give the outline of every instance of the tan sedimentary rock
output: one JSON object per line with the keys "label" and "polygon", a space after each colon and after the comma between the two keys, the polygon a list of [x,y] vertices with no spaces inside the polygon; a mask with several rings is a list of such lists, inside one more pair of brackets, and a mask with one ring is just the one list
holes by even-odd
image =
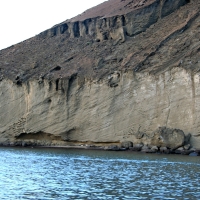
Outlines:
{"label": "tan sedimentary rock", "polygon": [[[194,76],[185,70],[180,68],[173,68],[172,70],[164,72],[156,77],[143,73],[137,73],[129,72],[121,74],[117,87],[110,87],[106,79],[99,83],[86,81],[84,85],[80,85],[77,77],[70,84],[68,80],[62,79],[58,83],[45,80],[41,83],[34,80],[18,86],[11,81],[6,79],[0,82],[0,91],[1,113],[0,117],[1,125],[1,142],[10,141],[26,138],[24,134],[31,134],[30,139],[34,139],[34,134],[39,133],[47,133],[56,136],[58,139],[68,141],[81,141],[85,142],[90,141],[95,142],[110,143],[126,141],[132,141],[135,143],[151,144],[155,133],[154,132],[157,128],[163,126],[177,128],[181,128],[185,134],[192,133],[191,141],[192,147],[199,147],[200,143],[199,133],[199,120],[200,98],[199,90],[200,86],[199,73]],[[145,134],[138,140],[138,129]]]}
{"label": "tan sedimentary rock", "polygon": [[[156,148],[155,146],[168,151],[165,147],[173,149],[190,144],[194,148],[200,148],[200,111],[200,75],[199,71],[200,65],[200,31],[199,2],[182,0],[170,1],[151,0],[147,1],[121,1],[117,0],[119,7],[115,12],[94,16],[94,12],[90,10],[81,16],[62,23],[24,42],[0,51],[0,143],[6,145],[44,145],[49,146],[53,145],[62,146],[72,143],[93,143],[101,145],[111,144],[115,145],[129,141],[135,144],[142,144]],[[156,131],[160,127],[166,127],[168,131]],[[96,11],[100,12],[101,8],[95,7]],[[109,0],[106,5],[114,2]]]}

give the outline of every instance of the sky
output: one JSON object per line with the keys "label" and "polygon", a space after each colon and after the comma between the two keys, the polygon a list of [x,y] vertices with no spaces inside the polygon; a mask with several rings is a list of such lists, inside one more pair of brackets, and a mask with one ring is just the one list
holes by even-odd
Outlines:
{"label": "sky", "polygon": [[44,0],[0,0],[0,50],[8,47],[12,45],[20,42],[34,36],[47,29],[55,25],[73,17],[83,12],[88,9],[101,3],[106,0]]}

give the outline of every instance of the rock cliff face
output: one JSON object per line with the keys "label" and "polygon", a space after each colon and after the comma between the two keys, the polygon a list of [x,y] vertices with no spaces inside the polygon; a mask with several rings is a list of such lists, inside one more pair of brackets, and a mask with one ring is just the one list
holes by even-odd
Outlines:
{"label": "rock cliff face", "polygon": [[[73,143],[118,144],[125,141],[131,141],[136,144],[152,145],[174,149],[189,143],[195,148],[200,148],[200,71],[200,18],[199,14],[200,4],[197,0],[190,1],[180,0],[173,1],[169,0],[110,0],[72,19],[62,23],[24,42],[0,51],[0,143],[4,145],[16,145],[31,144],[51,146],[53,145],[62,146]],[[159,127],[168,127],[159,129]]]}

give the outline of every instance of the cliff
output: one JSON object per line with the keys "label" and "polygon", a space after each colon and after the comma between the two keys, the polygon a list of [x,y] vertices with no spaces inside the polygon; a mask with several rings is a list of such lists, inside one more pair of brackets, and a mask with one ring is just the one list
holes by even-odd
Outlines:
{"label": "cliff", "polygon": [[[200,18],[199,14],[200,4],[198,0],[110,0],[90,9],[78,16],[55,26],[23,42],[0,51],[0,142],[4,145],[21,145],[25,143],[31,145],[62,146],[79,143],[104,145],[109,144],[118,144],[128,141],[138,144],[176,149],[189,143],[194,148],[200,149],[199,109],[200,87],[199,71],[200,67]],[[190,140],[186,140],[191,136]]]}

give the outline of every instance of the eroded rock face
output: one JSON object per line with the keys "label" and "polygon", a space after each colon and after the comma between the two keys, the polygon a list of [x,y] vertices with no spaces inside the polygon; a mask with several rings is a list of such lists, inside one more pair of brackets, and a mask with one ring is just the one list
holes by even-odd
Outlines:
{"label": "eroded rock face", "polygon": [[162,0],[150,0],[146,1],[130,0],[123,1],[119,0],[110,0],[100,5],[89,10],[78,16],[60,24],[40,34],[43,37],[52,37],[61,34],[65,34],[72,38],[83,37],[87,35],[94,36],[101,41],[111,39],[116,40],[116,42],[124,42],[127,34],[129,36],[133,36],[144,31],[153,24],[160,18],[163,18],[182,6],[190,2],[186,0],[178,0],[174,1],[172,0],[168,1]]}
{"label": "eroded rock face", "polygon": [[[141,150],[148,146],[148,152],[156,152],[159,147],[165,152],[190,144],[192,148],[200,148],[200,130],[199,126],[200,112],[200,75],[199,71],[200,63],[200,29],[199,25],[200,19],[200,3],[196,0],[187,1],[183,0],[172,1],[156,0],[143,1],[137,0],[111,0],[86,12],[87,13],[60,24],[28,40],[4,50],[0,51],[0,143],[6,145],[53,145],[64,146],[71,142],[76,143],[95,143],[118,148],[121,143],[128,141],[133,142],[133,149]],[[113,2],[114,7],[110,8]]]}
{"label": "eroded rock face", "polygon": [[[35,137],[41,132],[49,135],[48,144],[52,144],[57,143],[62,145],[66,142],[75,141],[103,143],[117,143],[125,141],[130,141],[136,144],[142,143],[154,146],[168,147],[173,149],[177,148],[183,144],[189,132],[191,133],[191,137],[189,143],[196,148],[200,147],[199,126],[199,86],[199,74],[193,76],[185,70],[180,68],[175,68],[170,71],[165,72],[156,77],[143,73],[137,74],[130,72],[122,74],[117,87],[110,87],[107,83],[107,77],[101,83],[91,82],[85,80],[83,85],[79,85],[79,78],[70,79],[70,80],[61,79],[55,82],[47,80],[40,82],[34,80],[20,86],[8,80],[4,80],[0,82],[0,89],[1,93],[0,98],[1,105],[0,110],[0,131],[1,135],[0,139],[1,143],[9,141],[12,142],[16,141],[31,140],[41,141],[43,139]],[[165,127],[169,128],[162,128],[155,132],[158,127]],[[178,128],[182,129],[185,133],[181,132]],[[30,136],[24,137],[25,133]]]}

